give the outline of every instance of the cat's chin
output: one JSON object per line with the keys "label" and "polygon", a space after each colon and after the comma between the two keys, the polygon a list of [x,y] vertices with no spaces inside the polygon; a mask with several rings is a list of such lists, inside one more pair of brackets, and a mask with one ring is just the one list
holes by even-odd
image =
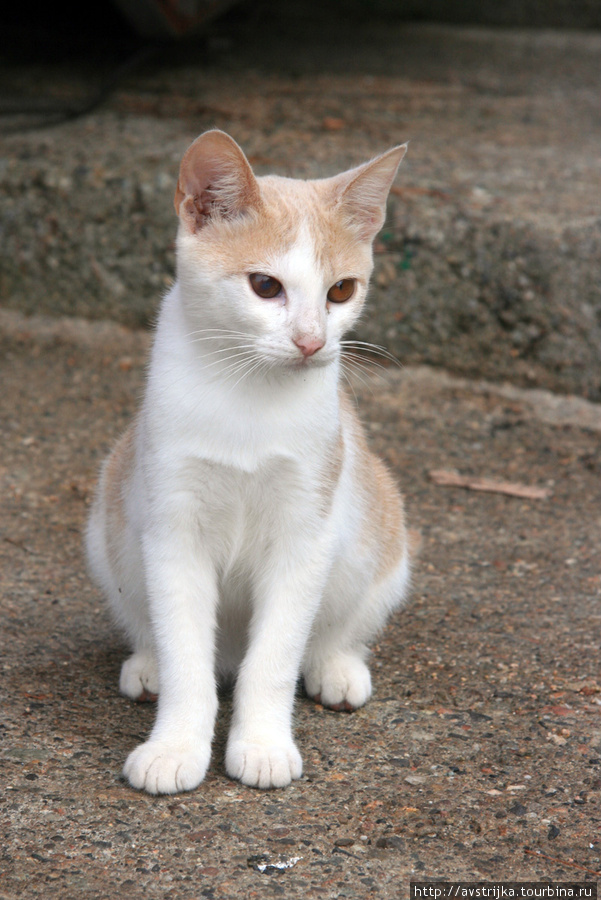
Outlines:
{"label": "cat's chin", "polygon": [[295,358],[290,360],[287,364],[286,368],[296,372],[305,372],[319,369],[323,369],[332,364],[333,358],[325,356],[322,357],[312,356],[307,358]]}
{"label": "cat's chin", "polygon": [[333,364],[334,358],[324,356],[323,358],[319,359],[313,357],[307,358],[279,358],[271,363],[268,372],[277,378],[316,371],[322,371]]}

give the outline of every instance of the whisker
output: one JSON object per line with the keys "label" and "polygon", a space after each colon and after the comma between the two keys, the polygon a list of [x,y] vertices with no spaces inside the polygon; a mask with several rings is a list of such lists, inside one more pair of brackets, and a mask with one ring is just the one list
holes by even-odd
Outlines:
{"label": "whisker", "polygon": [[367,370],[355,361],[347,358],[342,364],[347,379],[350,385],[350,376],[358,380],[365,389],[368,390],[372,397],[374,397],[374,389],[367,376],[373,378],[377,373]]}
{"label": "whisker", "polygon": [[343,368],[347,376],[354,376],[363,385],[367,388],[373,393],[373,390],[369,382],[360,368],[353,366],[349,361],[348,365],[343,364]]}
{"label": "whisker", "polygon": [[[241,379],[245,377],[255,364],[253,360],[247,360],[235,366],[232,366],[224,379],[224,384],[228,384],[232,388],[231,382],[237,375]],[[235,387],[235,382],[233,386]]]}
{"label": "whisker", "polygon": [[208,328],[196,330],[185,335],[186,338],[198,335],[206,335],[208,339],[217,339],[220,337],[229,337],[233,336],[250,338],[255,337],[249,333],[226,329]]}
{"label": "whisker", "polygon": [[186,336],[190,343],[213,340],[222,340],[226,338],[235,338],[239,339],[243,338],[250,339],[254,337],[252,334],[236,333],[232,334],[226,333],[210,334],[192,333]]}
{"label": "whisker", "polygon": [[399,359],[384,347],[367,342],[350,340],[340,341],[342,347],[347,347],[377,356],[379,356],[389,361],[402,368],[403,366]]}
{"label": "whisker", "polygon": [[344,365],[341,365],[341,371],[342,375],[349,387],[353,395],[355,401],[355,405],[358,405],[358,398],[355,390],[351,380],[345,369]]}
{"label": "whisker", "polygon": [[[244,350],[253,349],[256,345],[252,343],[247,344],[240,344],[208,351],[205,355],[208,357],[229,352],[233,350]],[[189,343],[196,343],[193,341]]]}
{"label": "whisker", "polygon": [[[223,365],[221,374],[226,375],[235,366],[241,362],[246,363],[251,360],[254,355],[250,350],[243,350],[242,351],[233,353],[228,357],[218,359],[201,367],[200,371],[204,373],[209,371],[218,365]],[[176,381],[172,382],[172,386],[176,386],[190,377],[191,373],[185,371],[180,374]],[[173,372],[177,372],[179,367],[174,366],[165,374],[169,375]],[[228,365],[224,365],[231,360],[234,360]]]}
{"label": "whisker", "polygon": [[[382,377],[381,372],[387,372],[387,367],[377,362],[362,355],[354,353],[350,351],[344,350],[342,355],[344,359],[351,361],[368,373],[374,377]],[[377,369],[381,371],[374,371]]]}
{"label": "whisker", "polygon": [[[202,371],[207,371],[217,366],[232,360],[240,360],[244,358],[248,359],[252,359],[255,354],[250,350],[241,350],[238,352],[232,353],[230,356],[218,359],[206,365],[202,365]],[[230,367],[226,367],[223,372],[225,372]]]}
{"label": "whisker", "polygon": [[344,367],[347,374],[351,375],[357,378],[363,385],[367,386],[369,385],[369,381],[364,370],[352,364],[349,360]]}
{"label": "whisker", "polygon": [[388,368],[370,359],[367,359],[363,356],[347,351],[343,351],[342,358],[352,365],[354,369],[359,369],[372,378],[377,378],[382,379]]}
{"label": "whisker", "polygon": [[232,392],[238,384],[243,380],[249,376],[259,368],[263,363],[263,361],[260,357],[250,368],[248,371],[242,373],[242,374],[231,388]]}

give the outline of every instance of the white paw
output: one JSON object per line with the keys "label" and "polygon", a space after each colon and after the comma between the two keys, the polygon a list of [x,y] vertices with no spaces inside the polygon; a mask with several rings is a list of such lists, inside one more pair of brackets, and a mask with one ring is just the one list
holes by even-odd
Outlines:
{"label": "white paw", "polygon": [[158,671],[155,659],[152,653],[148,651],[136,652],[124,662],[122,666],[119,685],[120,692],[133,700],[156,699],[159,689]]}
{"label": "white paw", "polygon": [[205,776],[210,759],[210,744],[196,748],[192,751],[175,745],[151,740],[138,746],[129,756],[124,766],[123,773],[133,787],[154,794],[169,794],[192,790],[200,784]]}
{"label": "white paw", "polygon": [[229,776],[247,785],[264,789],[285,787],[294,779],[300,778],[302,774],[302,759],[296,747],[292,741],[278,746],[234,740],[229,742],[226,753],[226,769]]}
{"label": "white paw", "polygon": [[332,657],[311,668],[304,673],[305,688],[308,695],[323,705],[336,710],[345,710],[350,711],[364,705],[371,695],[371,679],[369,669],[362,659],[356,656],[346,655]]}

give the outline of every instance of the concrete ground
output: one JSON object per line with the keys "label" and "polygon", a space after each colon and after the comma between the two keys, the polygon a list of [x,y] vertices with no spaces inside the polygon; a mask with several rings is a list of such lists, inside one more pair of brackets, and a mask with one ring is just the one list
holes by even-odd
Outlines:
{"label": "concrete ground", "polygon": [[[142,384],[147,336],[109,324],[31,319],[4,312],[2,326],[1,458],[2,508],[0,547],[2,582],[2,847],[0,897],[164,898],[303,897],[407,897],[409,879],[594,881],[601,873],[601,682],[598,677],[601,636],[601,513],[599,502],[601,408],[583,401],[449,377],[426,367],[386,372],[354,387],[374,446],[391,465],[406,494],[410,521],[424,536],[412,597],[387,628],[373,653],[374,698],[353,715],[331,713],[299,695],[295,731],[305,762],[305,776],[287,790],[262,793],[229,781],[222,766],[230,697],[222,698],[213,762],[206,782],[188,796],[154,798],[134,792],[119,777],[126,754],[148,731],[154,714],[151,705],[136,705],[117,694],[118,672],[125,650],[83,568],[81,533],[98,463],[134,409]],[[436,485],[429,474],[440,469],[547,489],[547,498],[534,500]],[[261,872],[259,866],[298,859],[292,868]]]}
{"label": "concrete ground", "polygon": [[[245,69],[216,30],[213,68],[186,61],[169,71],[181,99],[165,91],[166,73],[148,73],[88,118],[45,131],[17,131],[2,138],[4,206],[3,308],[0,312],[0,589],[2,692],[0,897],[104,898],[113,897],[227,900],[258,897],[407,898],[410,880],[596,881],[601,875],[601,684],[599,673],[601,634],[601,407],[582,397],[597,396],[593,321],[555,281],[540,292],[516,255],[505,258],[507,306],[479,324],[492,343],[449,314],[449,334],[432,328],[430,358],[427,323],[454,303],[444,284],[481,285],[479,310],[494,309],[494,298],[457,259],[438,270],[434,260],[452,255],[446,240],[463,247],[444,195],[450,166],[456,182],[484,199],[482,217],[461,232],[468,254],[485,261],[495,235],[508,252],[530,214],[531,245],[545,276],[543,237],[580,221],[587,240],[565,256],[571,285],[596,285],[594,232],[599,169],[591,135],[601,127],[598,111],[570,145],[558,122],[584,121],[592,86],[583,73],[599,49],[596,36],[550,36],[570,64],[554,82],[517,36],[490,64],[470,67],[464,31],[423,57],[432,78],[419,79],[420,59],[408,52],[407,72],[389,79],[380,69],[400,56],[372,55],[373,76],[359,53],[360,94],[352,93],[345,73],[320,78],[307,54],[305,72],[274,76],[270,88],[257,69]],[[215,123],[235,133],[258,164],[308,174],[352,164],[410,132],[418,120],[424,133],[391,212],[403,216],[401,232],[383,236],[374,297],[387,323],[377,334],[411,366],[376,371],[353,387],[374,448],[387,460],[405,492],[411,526],[421,531],[423,542],[410,601],[391,620],[371,658],[375,697],[353,715],[327,711],[298,694],[295,726],[306,774],[289,789],[261,793],[228,780],[222,763],[231,699],[223,694],[211,769],[205,783],[188,795],[153,798],[133,791],[119,778],[123,760],[152,724],[153,708],[118,696],[118,672],[126,651],[84,569],[80,537],[99,462],[136,407],[143,380],[149,333],[133,326],[148,314],[169,277],[172,183],[180,152],[201,128]],[[567,316],[535,346],[574,347],[571,369],[513,343],[511,315],[565,297]],[[441,485],[433,473],[442,471],[545,490],[525,497]],[[455,71],[482,75],[445,82],[451,48],[464,47]],[[399,98],[404,98],[403,130],[381,97]],[[492,77],[509,58],[515,93]],[[519,122],[520,143],[488,141]],[[505,206],[502,227],[486,197],[492,192]],[[559,178],[564,160],[570,161],[572,191]],[[414,216],[421,223],[412,245],[405,230]],[[535,195],[545,211],[550,230],[535,215]],[[569,56],[573,41],[593,55]],[[467,114],[475,103],[482,131]],[[417,295],[435,304],[420,313]],[[517,83],[539,86],[520,94]],[[8,246],[17,267],[6,264]]]}

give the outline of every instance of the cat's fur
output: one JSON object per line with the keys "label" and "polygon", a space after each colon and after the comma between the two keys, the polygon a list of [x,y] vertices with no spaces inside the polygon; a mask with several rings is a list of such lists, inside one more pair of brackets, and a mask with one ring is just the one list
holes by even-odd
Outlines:
{"label": "cat's fur", "polygon": [[[353,407],[341,389],[341,339],[361,313],[372,268],[372,241],[383,222],[387,195],[406,147],[398,147],[362,166],[329,179],[303,181],[273,176],[256,178],[239,146],[223,132],[211,131],[196,139],[183,158],[174,202],[180,221],[177,243],[177,282],[162,304],[142,408],[105,463],[88,525],[87,550],[92,574],[105,593],[134,650],[121,671],[120,691],[137,700],[158,693],[158,712],[150,737],[130,754],[123,771],[133,786],[156,794],[190,790],[203,781],[209,762],[217,706],[216,679],[235,675],[234,708],[226,755],[227,774],[247,784],[264,788],[284,786],[301,775],[302,762],[291,732],[296,681],[301,673],[308,694],[333,709],[353,709],[364,704],[372,693],[366,647],[407,591],[409,562],[402,500],[385,466],[370,453]],[[283,284],[281,295],[269,300],[255,295],[248,279],[251,273],[267,274]],[[329,289],[343,279],[357,279],[353,297],[339,304],[326,299]]]}

